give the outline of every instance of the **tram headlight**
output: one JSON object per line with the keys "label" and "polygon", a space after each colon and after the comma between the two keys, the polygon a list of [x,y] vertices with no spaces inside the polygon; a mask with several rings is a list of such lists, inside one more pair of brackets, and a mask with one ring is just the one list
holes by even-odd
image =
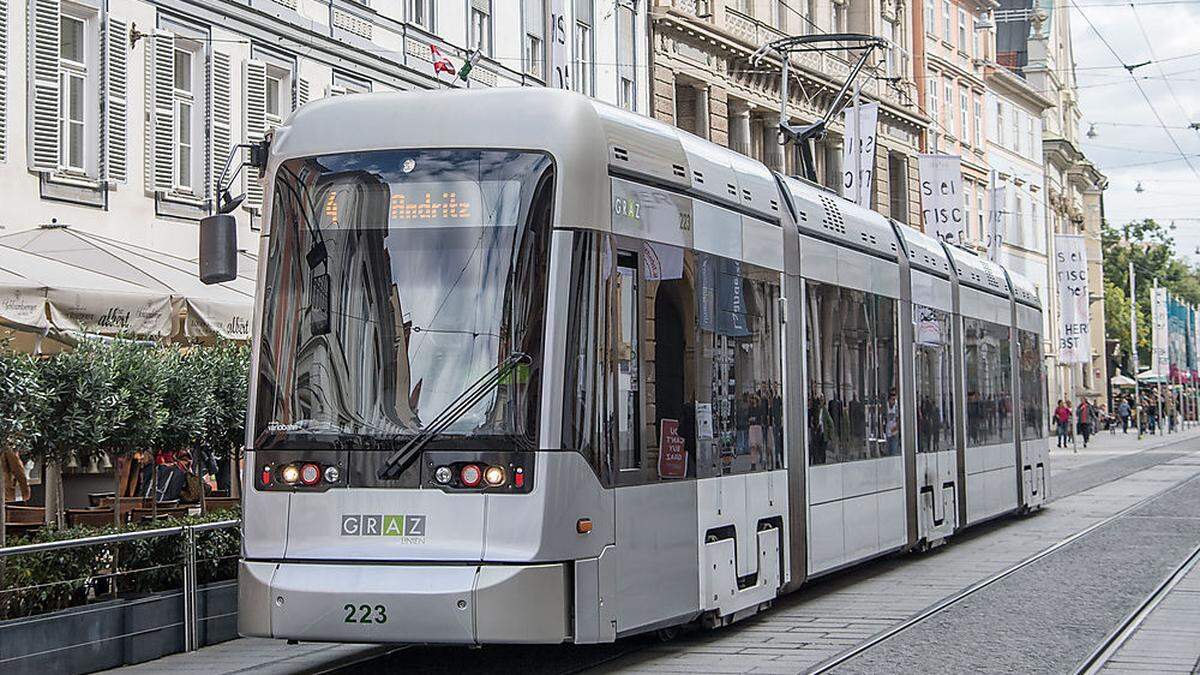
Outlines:
{"label": "tram headlight", "polygon": [[504,468],[500,466],[489,466],[484,472],[484,481],[490,486],[499,486],[504,483],[506,477]]}
{"label": "tram headlight", "polygon": [[327,482],[332,483],[337,483],[340,478],[340,472],[338,468],[334,466],[327,466],[324,471],[324,477]]}
{"label": "tram headlight", "polygon": [[472,464],[467,464],[462,467],[460,471],[460,480],[463,485],[467,487],[474,487],[478,486],[482,478],[482,471],[478,465]]}
{"label": "tram headlight", "polygon": [[435,470],[434,477],[439,484],[449,484],[453,477],[453,472],[451,468],[447,466],[440,466]]}
{"label": "tram headlight", "polygon": [[284,466],[280,472],[281,479],[288,484],[294,484],[300,480],[300,469],[296,466],[292,464],[288,465]]}

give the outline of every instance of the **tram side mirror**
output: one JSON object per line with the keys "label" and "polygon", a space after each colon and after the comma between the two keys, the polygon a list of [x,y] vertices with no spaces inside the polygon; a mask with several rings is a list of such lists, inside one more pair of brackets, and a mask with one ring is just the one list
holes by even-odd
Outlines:
{"label": "tram side mirror", "polygon": [[202,282],[209,285],[235,280],[238,270],[237,259],[237,222],[235,216],[222,212],[201,219],[199,238],[199,276]]}
{"label": "tram side mirror", "polygon": [[313,275],[310,282],[309,295],[310,301],[309,314],[310,332],[312,336],[327,335],[330,331],[330,277],[328,273]]}

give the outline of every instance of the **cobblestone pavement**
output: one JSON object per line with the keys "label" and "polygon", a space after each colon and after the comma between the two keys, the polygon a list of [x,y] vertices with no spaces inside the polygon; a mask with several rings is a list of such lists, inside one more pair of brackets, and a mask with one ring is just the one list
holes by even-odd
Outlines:
{"label": "cobblestone pavement", "polygon": [[1107,662],[1101,671],[1107,675],[1144,675],[1148,672],[1161,673],[1200,673],[1200,565],[1196,565],[1188,572]]}

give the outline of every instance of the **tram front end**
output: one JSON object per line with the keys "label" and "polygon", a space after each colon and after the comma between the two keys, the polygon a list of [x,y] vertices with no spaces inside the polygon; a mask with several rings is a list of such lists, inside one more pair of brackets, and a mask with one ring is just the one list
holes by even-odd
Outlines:
{"label": "tram front end", "polygon": [[612,537],[612,501],[580,453],[559,451],[546,438],[554,407],[545,389],[553,374],[547,297],[555,283],[554,239],[555,161],[541,151],[441,147],[340,152],[273,159],[266,191],[266,211],[244,487],[244,554],[239,575],[239,629],[242,635],[338,642],[549,643],[581,639],[575,626],[598,623],[598,596],[575,601],[577,563],[597,559]]}

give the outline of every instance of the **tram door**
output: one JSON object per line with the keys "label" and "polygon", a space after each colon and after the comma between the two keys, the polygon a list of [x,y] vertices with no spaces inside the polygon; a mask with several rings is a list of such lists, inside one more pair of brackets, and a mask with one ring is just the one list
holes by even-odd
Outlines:
{"label": "tram door", "polygon": [[[614,299],[615,329],[613,353],[615,364],[616,397],[609,417],[614,428],[616,535],[614,580],[617,591],[615,613],[618,635],[699,612],[699,548],[696,524],[697,494],[694,480],[663,480],[663,474],[674,474],[657,460],[661,436],[682,437],[686,448],[695,441],[687,412],[685,387],[687,338],[677,286],[686,282],[647,272],[641,251],[618,251]],[[684,473],[694,476],[694,465],[689,464]]]}
{"label": "tram door", "polygon": [[954,428],[953,344],[951,314],[944,311],[914,304],[914,366],[916,395],[918,504],[920,537],[927,542],[935,542],[951,534],[957,525],[957,462]]}

